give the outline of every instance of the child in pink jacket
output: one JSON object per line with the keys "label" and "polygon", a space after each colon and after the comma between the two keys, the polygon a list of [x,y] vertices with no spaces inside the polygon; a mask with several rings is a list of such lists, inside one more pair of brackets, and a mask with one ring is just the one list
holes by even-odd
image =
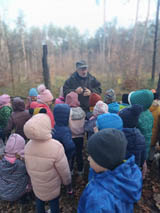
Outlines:
{"label": "child in pink jacket", "polygon": [[26,167],[29,175],[31,179],[32,187],[33,185],[33,190],[36,196],[36,204],[37,212],[45,212],[45,201],[49,201],[51,212],[59,213],[59,197],[60,195],[61,183],[68,186],[71,182],[71,176],[69,167],[67,159],[64,150],[63,145],[59,141],[52,139],[51,131],[52,127],[50,117],[46,114],[40,113],[33,116],[30,120],[25,123],[24,128],[24,132],[30,140],[25,147],[25,157]]}
{"label": "child in pink jacket", "polygon": [[[71,112],[70,116],[69,125],[71,129],[72,134],[72,138],[76,148],[76,158],[78,170],[78,174],[81,175],[83,174],[83,158],[82,154],[84,137],[84,128],[85,118],[86,114],[85,113],[80,106],[80,102],[78,100],[78,94],[74,92],[70,92],[66,97],[66,99],[65,103],[69,105],[71,108]],[[71,166],[71,171],[73,170],[74,160],[75,156],[74,158],[73,156]]]}

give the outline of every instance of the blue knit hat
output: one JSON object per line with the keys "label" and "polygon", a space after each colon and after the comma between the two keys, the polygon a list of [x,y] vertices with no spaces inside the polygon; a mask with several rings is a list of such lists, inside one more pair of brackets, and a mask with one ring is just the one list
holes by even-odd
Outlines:
{"label": "blue knit hat", "polygon": [[31,88],[29,91],[29,96],[35,96],[35,98],[38,94],[37,90],[35,89],[37,88]]}
{"label": "blue knit hat", "polygon": [[120,130],[122,130],[123,126],[123,122],[121,118],[116,114],[111,113],[107,113],[105,114],[99,115],[97,118],[96,125],[100,131],[101,130],[107,128],[114,128]]}
{"label": "blue knit hat", "polygon": [[126,128],[133,128],[137,126],[138,124],[138,120],[141,113],[142,111],[143,113],[143,107],[140,105],[136,104],[134,105],[133,105],[130,107],[122,109],[119,113],[119,116],[122,118],[123,122],[123,127]]}

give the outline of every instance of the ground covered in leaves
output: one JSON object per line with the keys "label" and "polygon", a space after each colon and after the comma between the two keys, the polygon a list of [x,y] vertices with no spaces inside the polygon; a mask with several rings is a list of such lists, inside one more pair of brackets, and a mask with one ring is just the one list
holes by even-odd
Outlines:
{"label": "ground covered in leaves", "polygon": [[[149,167],[148,172],[146,178],[143,185],[143,191],[141,200],[135,206],[135,213],[153,213],[160,212],[160,185],[158,169],[156,168],[155,164],[153,164]],[[78,201],[83,190],[87,182],[88,172],[88,163],[86,159],[85,162],[85,172],[83,177],[79,177],[75,171],[73,178],[74,195],[72,196],[67,195],[64,187],[62,187],[62,191],[60,199],[60,207],[61,213],[76,213],[76,212]],[[21,204],[19,201],[11,203],[9,202],[0,201],[0,213],[35,213],[35,203],[34,198],[32,198],[25,204]],[[46,210],[49,209],[48,204],[46,204]]]}

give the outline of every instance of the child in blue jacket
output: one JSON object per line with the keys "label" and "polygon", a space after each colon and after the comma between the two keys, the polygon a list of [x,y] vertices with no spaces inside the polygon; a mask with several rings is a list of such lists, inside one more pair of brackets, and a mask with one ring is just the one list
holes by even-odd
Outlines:
{"label": "child in blue jacket", "polygon": [[56,139],[57,140],[62,143],[64,147],[65,153],[67,157],[69,164],[71,163],[71,160],[73,156],[75,153],[75,146],[72,139],[72,134],[70,129],[69,126],[70,108],[68,104],[57,104],[54,108],[53,112],[55,121],[55,125],[53,130],[52,131],[52,138]]}
{"label": "child in blue jacket", "polygon": [[127,144],[127,141],[122,131],[116,129],[108,128],[109,129],[104,129],[93,135],[91,137],[88,142],[88,150],[89,156],[88,158],[90,165],[93,174],[91,179],[88,184],[84,190],[79,202],[78,209],[78,213],[94,213],[92,212],[101,213],[105,212],[128,213],[134,213],[134,203],[138,201],[141,197],[142,185],[142,178],[141,171],[135,163],[134,155],[127,160],[128,161],[124,161]]}
{"label": "child in blue jacket", "polygon": [[143,111],[143,107],[140,105],[132,105],[132,106],[128,108],[124,108],[124,109],[120,111],[119,116],[122,118],[123,122],[123,131],[125,135],[128,142],[126,155],[126,159],[127,159],[132,155],[134,154],[135,156],[135,160],[136,164],[140,167],[143,167],[143,165],[146,159],[146,150],[145,137],[141,134],[140,130],[136,128],[138,125],[138,121],[140,113]]}

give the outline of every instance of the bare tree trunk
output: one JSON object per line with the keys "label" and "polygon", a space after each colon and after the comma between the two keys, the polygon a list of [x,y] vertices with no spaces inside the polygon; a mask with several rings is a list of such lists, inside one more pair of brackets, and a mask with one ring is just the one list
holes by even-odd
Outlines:
{"label": "bare tree trunk", "polygon": [[104,31],[103,44],[103,49],[102,58],[103,70],[104,74],[106,70],[106,53],[105,55],[106,49],[106,40],[105,42],[106,38],[106,24],[105,26],[106,18],[106,0],[103,0],[103,11],[104,9],[103,14],[104,27]]}
{"label": "bare tree trunk", "polygon": [[140,51],[138,55],[136,66],[135,75],[136,73],[137,77],[140,72],[142,68],[142,54],[143,50],[142,50],[144,43],[147,29],[148,23],[150,12],[150,4],[151,0],[148,0],[148,5],[146,18],[145,22],[143,35],[142,38],[140,47]]}
{"label": "bare tree trunk", "polygon": [[46,43],[44,46],[43,44],[43,55],[42,59],[43,73],[44,81],[46,88],[50,89],[50,77],[48,65],[47,58],[48,52]]}
{"label": "bare tree trunk", "polygon": [[156,62],[157,45],[158,28],[159,24],[159,12],[160,4],[160,0],[158,0],[157,3],[156,19],[155,32],[154,43],[153,52],[152,67],[152,74],[151,78],[152,76],[152,80],[154,83],[155,76]]}

